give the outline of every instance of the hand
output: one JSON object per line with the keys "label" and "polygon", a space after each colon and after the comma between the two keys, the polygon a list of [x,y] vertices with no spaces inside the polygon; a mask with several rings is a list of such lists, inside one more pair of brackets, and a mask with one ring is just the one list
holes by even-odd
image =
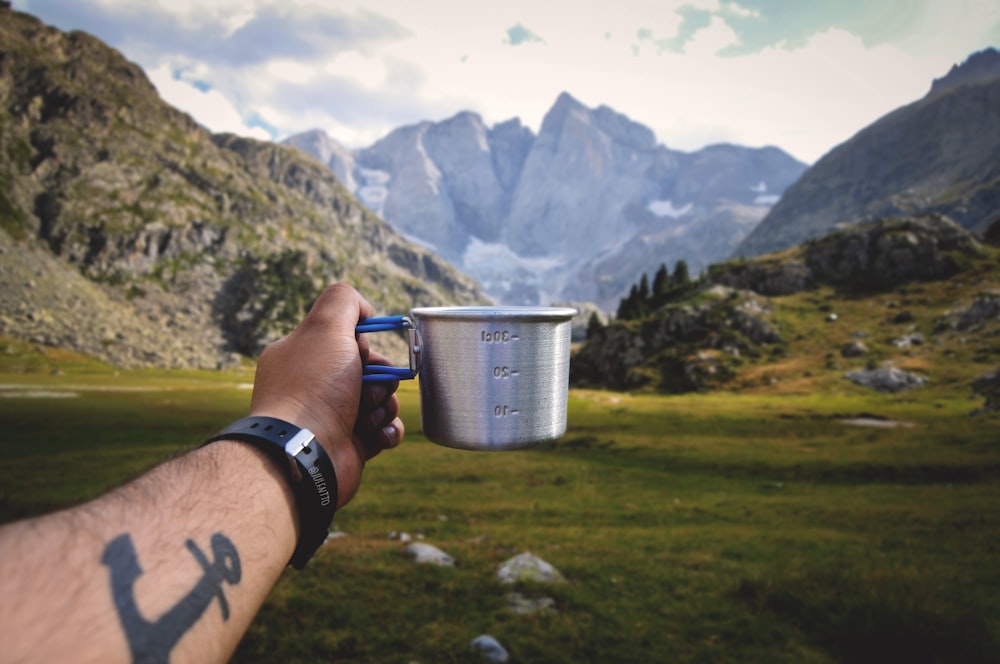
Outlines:
{"label": "hand", "polygon": [[355,335],[355,326],[359,320],[374,315],[373,307],[351,287],[339,283],[324,291],[300,325],[288,336],[267,346],[259,359],[250,411],[250,415],[275,417],[312,431],[329,455],[336,471],[338,484],[338,507],[345,505],[357,491],[365,462],[387,448],[395,447],[403,439],[404,427],[399,417],[399,403],[395,393],[399,382],[362,385],[362,363],[386,363],[386,358],[369,350],[366,338]]}

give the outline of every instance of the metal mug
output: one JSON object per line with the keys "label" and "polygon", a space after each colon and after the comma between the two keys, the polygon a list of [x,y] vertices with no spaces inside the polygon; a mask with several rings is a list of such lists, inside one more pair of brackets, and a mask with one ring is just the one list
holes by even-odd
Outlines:
{"label": "metal mug", "polygon": [[406,316],[362,320],[357,329],[362,332],[404,328],[410,331],[410,368],[366,367],[364,380],[398,380],[420,376],[421,424],[427,438],[440,445],[459,449],[495,451],[528,448],[560,437],[565,433],[572,317],[577,313],[575,309],[552,307],[481,306],[477,307],[431,307],[413,309],[416,325]]}

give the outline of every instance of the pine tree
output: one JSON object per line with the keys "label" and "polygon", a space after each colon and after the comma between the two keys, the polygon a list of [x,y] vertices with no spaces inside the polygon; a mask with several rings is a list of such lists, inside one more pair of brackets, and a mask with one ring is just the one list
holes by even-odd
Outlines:
{"label": "pine tree", "polygon": [[597,312],[593,312],[589,319],[586,333],[588,341],[594,339],[604,331],[604,326]]}
{"label": "pine tree", "polygon": [[683,260],[679,260],[675,265],[673,276],[671,281],[675,287],[681,287],[690,285],[691,280],[687,263]]}
{"label": "pine tree", "polygon": [[649,280],[646,273],[643,273],[640,282],[638,293],[639,300],[644,305],[649,298],[650,294]]}
{"label": "pine tree", "polygon": [[639,298],[637,285],[633,284],[627,297],[621,300],[617,314],[617,318],[621,320],[630,320],[638,316],[638,302]]}
{"label": "pine tree", "polygon": [[670,278],[667,265],[663,262],[655,274],[652,287],[652,297],[655,303],[661,302],[664,296],[670,288]]}

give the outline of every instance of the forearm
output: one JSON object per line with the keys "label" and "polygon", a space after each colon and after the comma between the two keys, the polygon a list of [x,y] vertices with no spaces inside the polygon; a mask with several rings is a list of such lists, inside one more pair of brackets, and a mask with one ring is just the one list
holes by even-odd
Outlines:
{"label": "forearm", "polygon": [[290,557],[297,538],[294,503],[286,481],[275,464],[250,445],[221,441],[164,464],[132,483],[79,507],[0,528],[0,596],[0,661],[223,661],[229,657]]}

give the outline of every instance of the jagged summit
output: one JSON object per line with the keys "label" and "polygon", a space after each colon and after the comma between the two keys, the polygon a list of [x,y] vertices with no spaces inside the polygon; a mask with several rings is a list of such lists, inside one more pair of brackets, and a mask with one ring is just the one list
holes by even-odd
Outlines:
{"label": "jagged summit", "polygon": [[355,152],[357,192],[362,201],[409,237],[417,239],[476,278],[496,300],[513,305],[555,301],[593,301],[610,311],[638,272],[654,272],[660,264],[684,259],[694,271],[726,256],[805,167],[777,148],[751,149],[735,146],[714,146],[688,154],[658,145],[652,130],[607,106],[590,109],[567,92],[562,92],[546,114],[536,136],[516,118],[487,128],[478,114],[465,112],[438,123],[421,123],[399,128],[369,147]]}
{"label": "jagged summit", "polygon": [[1000,52],[991,47],[970,55],[962,64],[953,65],[949,71],[944,77],[934,80],[931,87],[930,94],[936,93],[965,84],[980,83],[1000,78]]}

